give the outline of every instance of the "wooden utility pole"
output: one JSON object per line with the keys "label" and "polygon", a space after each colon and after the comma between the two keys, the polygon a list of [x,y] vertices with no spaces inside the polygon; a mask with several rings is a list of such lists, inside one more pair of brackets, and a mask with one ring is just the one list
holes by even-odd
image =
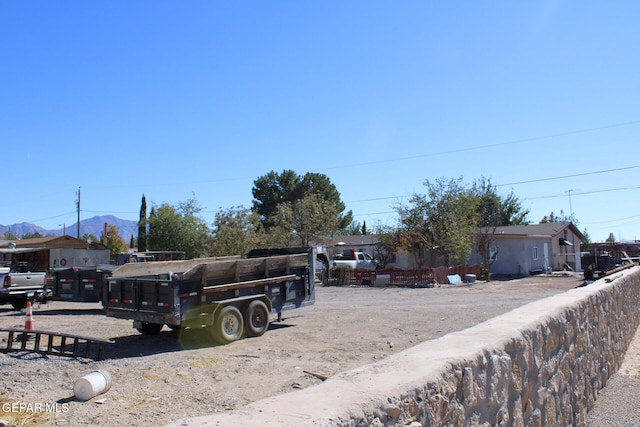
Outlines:
{"label": "wooden utility pole", "polygon": [[80,222],[80,187],[78,188],[77,197],[77,238],[80,239],[81,239]]}

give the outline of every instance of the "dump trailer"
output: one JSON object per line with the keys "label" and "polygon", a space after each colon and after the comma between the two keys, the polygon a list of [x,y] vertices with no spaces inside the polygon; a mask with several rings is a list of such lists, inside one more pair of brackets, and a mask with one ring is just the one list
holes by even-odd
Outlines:
{"label": "dump trailer", "polygon": [[282,312],[314,304],[315,300],[315,248],[286,248],[251,251],[246,258],[235,257],[195,259],[191,260],[137,263],[128,263],[114,270],[104,290],[103,307],[107,316],[133,320],[133,325],[141,334],[157,334],[166,325],[173,330],[191,328],[206,328],[217,343],[226,344],[247,336],[260,336],[267,331],[272,313],[281,319]]}
{"label": "dump trailer", "polygon": [[600,278],[606,276],[607,272],[616,268],[622,265],[622,259],[611,256],[608,252],[603,254],[597,255],[588,254],[581,257],[581,262],[584,267],[584,277],[588,280],[594,279],[596,275]]}

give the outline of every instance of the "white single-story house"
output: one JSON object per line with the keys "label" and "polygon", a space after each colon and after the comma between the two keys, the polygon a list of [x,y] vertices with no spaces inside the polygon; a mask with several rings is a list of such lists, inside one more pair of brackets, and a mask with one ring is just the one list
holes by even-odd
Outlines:
{"label": "white single-story house", "polygon": [[[537,224],[496,227],[491,246],[492,274],[520,276],[543,272],[567,270],[582,271],[580,260],[581,252],[580,245],[585,236],[570,222]],[[331,255],[342,252],[343,248],[366,252],[377,258],[377,236],[373,235],[356,236],[337,236],[318,243],[327,248]],[[407,269],[417,268],[418,264],[414,255],[398,247],[393,258],[387,263],[387,267]],[[422,265],[428,267],[444,266],[442,256],[432,251],[428,251],[422,255]],[[468,265],[482,264],[482,259],[474,244]]]}
{"label": "white single-story house", "polygon": [[[539,272],[559,271],[564,270],[583,271],[580,262],[580,243],[585,237],[571,222],[553,223],[496,227],[491,248],[492,274],[500,274],[521,276]],[[469,264],[482,264],[482,258],[474,247]]]}

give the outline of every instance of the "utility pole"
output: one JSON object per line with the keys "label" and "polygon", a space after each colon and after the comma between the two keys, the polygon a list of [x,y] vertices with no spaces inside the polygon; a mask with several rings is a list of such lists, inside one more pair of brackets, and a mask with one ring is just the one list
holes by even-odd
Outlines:
{"label": "utility pole", "polygon": [[80,222],[80,188],[79,186],[77,193],[77,199],[76,203],[77,205],[77,238],[80,239],[81,239]]}

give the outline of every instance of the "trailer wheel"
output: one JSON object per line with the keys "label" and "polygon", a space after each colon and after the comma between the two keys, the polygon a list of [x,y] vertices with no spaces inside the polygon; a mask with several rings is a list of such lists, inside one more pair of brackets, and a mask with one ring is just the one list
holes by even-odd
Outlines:
{"label": "trailer wheel", "polygon": [[213,324],[211,331],[213,337],[219,344],[227,344],[243,338],[244,332],[243,317],[241,312],[235,307],[230,305],[228,306],[224,306],[219,312],[214,314]]}
{"label": "trailer wheel", "polygon": [[159,333],[162,329],[164,325],[162,324],[158,324],[143,322],[140,327],[136,327],[136,328],[141,334],[146,335],[155,335]]}
{"label": "trailer wheel", "polygon": [[266,332],[269,326],[269,311],[267,306],[262,300],[254,300],[249,303],[245,311],[245,327],[247,336],[261,336]]}
{"label": "trailer wheel", "polygon": [[27,299],[23,299],[25,300],[18,300],[11,302],[12,307],[17,311],[26,308],[27,304]]}

